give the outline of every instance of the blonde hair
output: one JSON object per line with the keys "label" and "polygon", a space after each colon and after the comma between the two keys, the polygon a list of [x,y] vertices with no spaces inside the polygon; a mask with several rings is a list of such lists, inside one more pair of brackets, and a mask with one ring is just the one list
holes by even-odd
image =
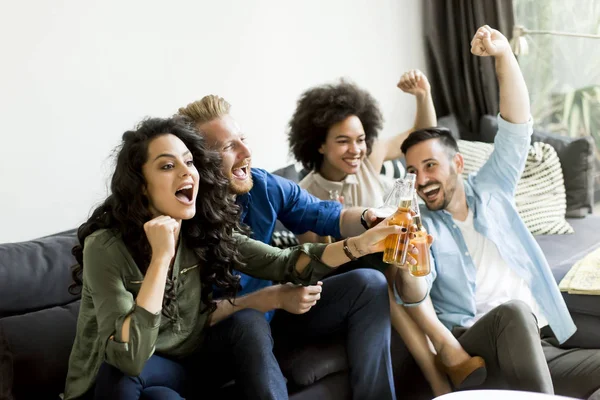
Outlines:
{"label": "blonde hair", "polygon": [[184,107],[178,109],[178,114],[188,117],[197,125],[205,123],[222,117],[229,114],[231,106],[224,98],[214,95],[208,95],[199,100],[191,103]]}

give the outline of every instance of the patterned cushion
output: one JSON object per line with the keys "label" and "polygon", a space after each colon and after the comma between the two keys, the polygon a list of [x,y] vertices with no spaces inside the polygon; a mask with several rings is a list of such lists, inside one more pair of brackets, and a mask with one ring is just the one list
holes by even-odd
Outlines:
{"label": "patterned cushion", "polygon": [[[551,145],[540,142],[534,142],[529,149],[525,168],[516,188],[515,200],[518,212],[532,234],[536,235],[549,234],[566,234],[573,233],[573,229],[565,219],[566,205],[565,189],[561,166],[556,152]],[[493,144],[458,140],[459,149],[464,158],[464,175],[478,171],[488,158],[493,150]]]}
{"label": "patterned cushion", "polygon": [[[287,230],[281,225],[280,227],[276,227],[276,229],[273,233],[270,245],[276,247],[283,249],[295,246],[299,244],[299,243],[295,235],[291,232]],[[279,221],[276,223],[279,224]]]}

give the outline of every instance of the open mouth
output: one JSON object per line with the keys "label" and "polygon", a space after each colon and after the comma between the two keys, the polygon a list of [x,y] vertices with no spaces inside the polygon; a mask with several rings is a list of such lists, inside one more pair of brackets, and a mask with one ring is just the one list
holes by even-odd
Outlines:
{"label": "open mouth", "polygon": [[351,159],[343,159],[344,162],[349,166],[353,168],[360,166],[360,158],[353,158]]}
{"label": "open mouth", "polygon": [[193,200],[193,185],[191,184],[187,184],[182,187],[175,192],[175,195],[179,201],[187,205],[192,204]]}
{"label": "open mouth", "polygon": [[248,177],[249,169],[249,165],[244,165],[246,166],[237,167],[232,169],[232,175],[237,179],[242,180],[246,180]]}
{"label": "open mouth", "polygon": [[429,202],[435,201],[441,189],[441,185],[439,184],[433,184],[428,186],[421,190],[421,194],[422,193],[425,200]]}

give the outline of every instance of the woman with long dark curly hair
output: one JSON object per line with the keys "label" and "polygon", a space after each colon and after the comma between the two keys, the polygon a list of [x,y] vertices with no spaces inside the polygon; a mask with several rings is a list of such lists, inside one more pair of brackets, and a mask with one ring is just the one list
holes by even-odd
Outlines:
{"label": "woman with long dark curly hair", "polygon": [[[228,298],[234,298],[239,285],[232,268],[263,279],[310,284],[350,258],[383,250],[382,242],[388,234],[400,232],[396,227],[386,225],[349,240],[343,245],[307,245],[285,250],[270,247],[240,234],[238,208],[228,193],[229,181],[222,173],[218,153],[206,149],[203,139],[185,119],[175,117],[170,119],[146,119],[135,130],[124,133],[111,183],[111,194],[78,230],[79,244],[72,250],[78,263],[73,274],[75,282],[70,289],[74,291],[80,288],[82,297],[74,346],[71,354],[64,398],[136,399],[141,398],[179,399],[191,393],[205,392],[231,378],[228,374],[234,371],[249,393],[269,392],[268,384],[256,379],[261,360],[246,360],[247,364],[239,368],[234,365],[235,352],[255,343],[236,332],[219,316],[219,303],[212,300],[212,286],[220,288]],[[214,368],[214,358],[227,358],[230,368]],[[315,303],[320,294],[314,294]]]}
{"label": "woman with long dark curly hair", "polygon": [[[416,96],[417,112],[413,127],[409,130],[386,139],[379,140],[378,136],[383,124],[383,118],[376,101],[369,92],[348,81],[314,87],[304,92],[298,101],[296,110],[289,124],[288,140],[292,154],[311,172],[298,184],[319,199],[329,199],[331,193],[336,193],[346,206],[368,207],[363,214],[366,221],[374,221],[375,217],[369,208],[381,206],[390,182],[380,172],[384,161],[402,157],[401,145],[411,131],[436,126],[437,120],[427,77],[417,70],[412,70],[404,73],[397,85],[402,91]],[[397,302],[390,292],[391,315],[393,328],[401,335],[437,396],[452,391],[445,374],[450,377],[453,385],[460,388],[480,384],[486,376],[483,358],[469,356],[454,337],[437,318],[429,298],[419,306],[406,308]],[[381,263],[381,267],[389,281],[396,279],[397,267]],[[314,234],[308,233],[299,238],[304,242],[323,241]],[[429,337],[438,355],[437,365],[428,342]]]}

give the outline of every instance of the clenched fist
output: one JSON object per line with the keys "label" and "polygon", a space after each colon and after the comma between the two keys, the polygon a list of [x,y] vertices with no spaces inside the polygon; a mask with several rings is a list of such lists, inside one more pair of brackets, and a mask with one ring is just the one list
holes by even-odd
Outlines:
{"label": "clenched fist", "polygon": [[168,216],[163,215],[155,218],[149,221],[144,224],[144,230],[152,250],[152,257],[164,257],[170,260],[175,256],[175,235],[179,227],[179,223],[174,219]]}
{"label": "clenched fist", "polygon": [[498,31],[489,27],[488,25],[484,25],[477,30],[471,42],[471,53],[475,55],[484,57],[487,56],[501,56],[511,52],[509,43],[506,37]]}
{"label": "clenched fist", "polygon": [[421,96],[429,94],[431,89],[429,82],[427,78],[421,71],[417,69],[413,69],[404,73],[401,78],[397,85],[398,88],[407,93],[417,96]]}

